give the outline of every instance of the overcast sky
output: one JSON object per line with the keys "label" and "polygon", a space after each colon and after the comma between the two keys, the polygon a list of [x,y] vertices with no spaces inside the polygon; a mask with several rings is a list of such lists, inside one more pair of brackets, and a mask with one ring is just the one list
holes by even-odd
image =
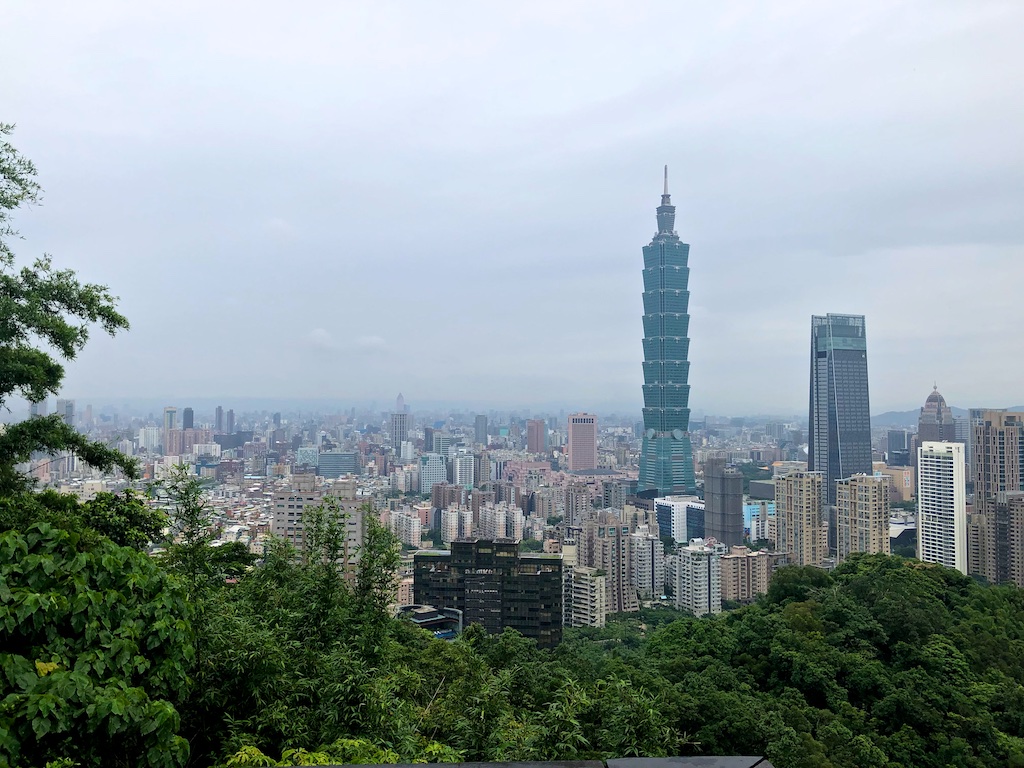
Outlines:
{"label": "overcast sky", "polygon": [[951,405],[1005,405],[1024,401],[1024,2],[691,3],[675,2],[367,2],[5,3],[0,60],[0,120],[18,123],[12,142],[39,167],[45,203],[18,215],[23,259],[48,251],[59,264],[112,288],[133,329],[113,340],[97,337],[68,371],[66,395],[87,398],[160,397],[181,405],[189,397],[335,397],[343,404],[359,400],[462,401],[476,407],[641,408],[641,248],[651,237],[666,162],[680,236],[691,245],[691,408],[714,413],[806,412],[810,315],[831,312],[866,314],[872,412],[921,406],[935,380]]}

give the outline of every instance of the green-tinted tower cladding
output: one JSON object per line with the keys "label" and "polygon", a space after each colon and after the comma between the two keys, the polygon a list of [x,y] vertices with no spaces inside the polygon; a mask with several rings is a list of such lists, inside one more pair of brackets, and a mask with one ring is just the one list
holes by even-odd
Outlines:
{"label": "green-tinted tower cladding", "polygon": [[643,368],[644,426],[638,492],[646,497],[696,492],[689,430],[688,338],[688,257],[689,245],[682,242],[674,230],[675,210],[669,195],[666,165],[664,191],[660,206],[656,209],[658,229],[651,243],[643,248],[644,358]]}

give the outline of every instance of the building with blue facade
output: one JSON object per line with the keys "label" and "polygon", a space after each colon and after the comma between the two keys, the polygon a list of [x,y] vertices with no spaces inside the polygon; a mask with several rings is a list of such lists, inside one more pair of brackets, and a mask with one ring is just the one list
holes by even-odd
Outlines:
{"label": "building with blue facade", "polygon": [[648,497],[695,493],[695,480],[689,431],[688,338],[688,257],[689,245],[682,242],[674,230],[675,209],[669,196],[666,167],[665,184],[660,206],[656,210],[658,229],[651,243],[643,248],[644,267],[643,271],[644,383],[643,433],[638,490],[639,494]]}

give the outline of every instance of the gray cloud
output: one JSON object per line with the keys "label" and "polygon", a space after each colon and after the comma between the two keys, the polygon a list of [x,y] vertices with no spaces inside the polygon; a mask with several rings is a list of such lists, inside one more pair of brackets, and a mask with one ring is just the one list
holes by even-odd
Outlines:
{"label": "gray cloud", "polygon": [[[8,8],[0,87],[1,118],[19,123],[14,142],[40,167],[46,205],[20,215],[22,256],[45,252],[118,294],[134,329],[117,340],[98,339],[69,370],[69,395],[124,397],[143,394],[366,398],[394,390],[416,400],[463,400],[501,405],[640,408],[640,249],[653,231],[662,164],[669,163],[679,232],[691,246],[692,407],[721,412],[805,410],[810,314],[832,311],[867,314],[873,410],[917,405],[936,379],[951,404],[1022,401],[1014,287],[1024,279],[1024,125],[1019,78],[1024,10],[1018,3],[744,3],[700,9],[676,3],[521,3],[502,9],[474,3],[381,4],[237,5],[89,3]],[[296,356],[319,354],[315,373],[295,377]],[[361,360],[353,372],[345,350]]]}

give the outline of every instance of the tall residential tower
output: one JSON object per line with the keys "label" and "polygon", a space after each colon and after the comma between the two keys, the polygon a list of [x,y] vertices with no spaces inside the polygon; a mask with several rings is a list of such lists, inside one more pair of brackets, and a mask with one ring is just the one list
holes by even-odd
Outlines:
{"label": "tall residential tower", "polygon": [[925,441],[918,449],[917,530],[918,534],[917,555],[921,561],[941,564],[968,574],[967,551],[967,519],[966,512],[964,446],[958,443]]}
{"label": "tall residential tower", "polygon": [[682,242],[674,230],[675,212],[668,190],[666,165],[664,189],[660,205],[656,210],[658,229],[650,244],[643,248],[644,359],[643,412],[644,432],[640,465],[638,492],[647,496],[666,496],[676,493],[695,494],[695,480],[689,431],[688,338],[688,259],[689,245]]}

